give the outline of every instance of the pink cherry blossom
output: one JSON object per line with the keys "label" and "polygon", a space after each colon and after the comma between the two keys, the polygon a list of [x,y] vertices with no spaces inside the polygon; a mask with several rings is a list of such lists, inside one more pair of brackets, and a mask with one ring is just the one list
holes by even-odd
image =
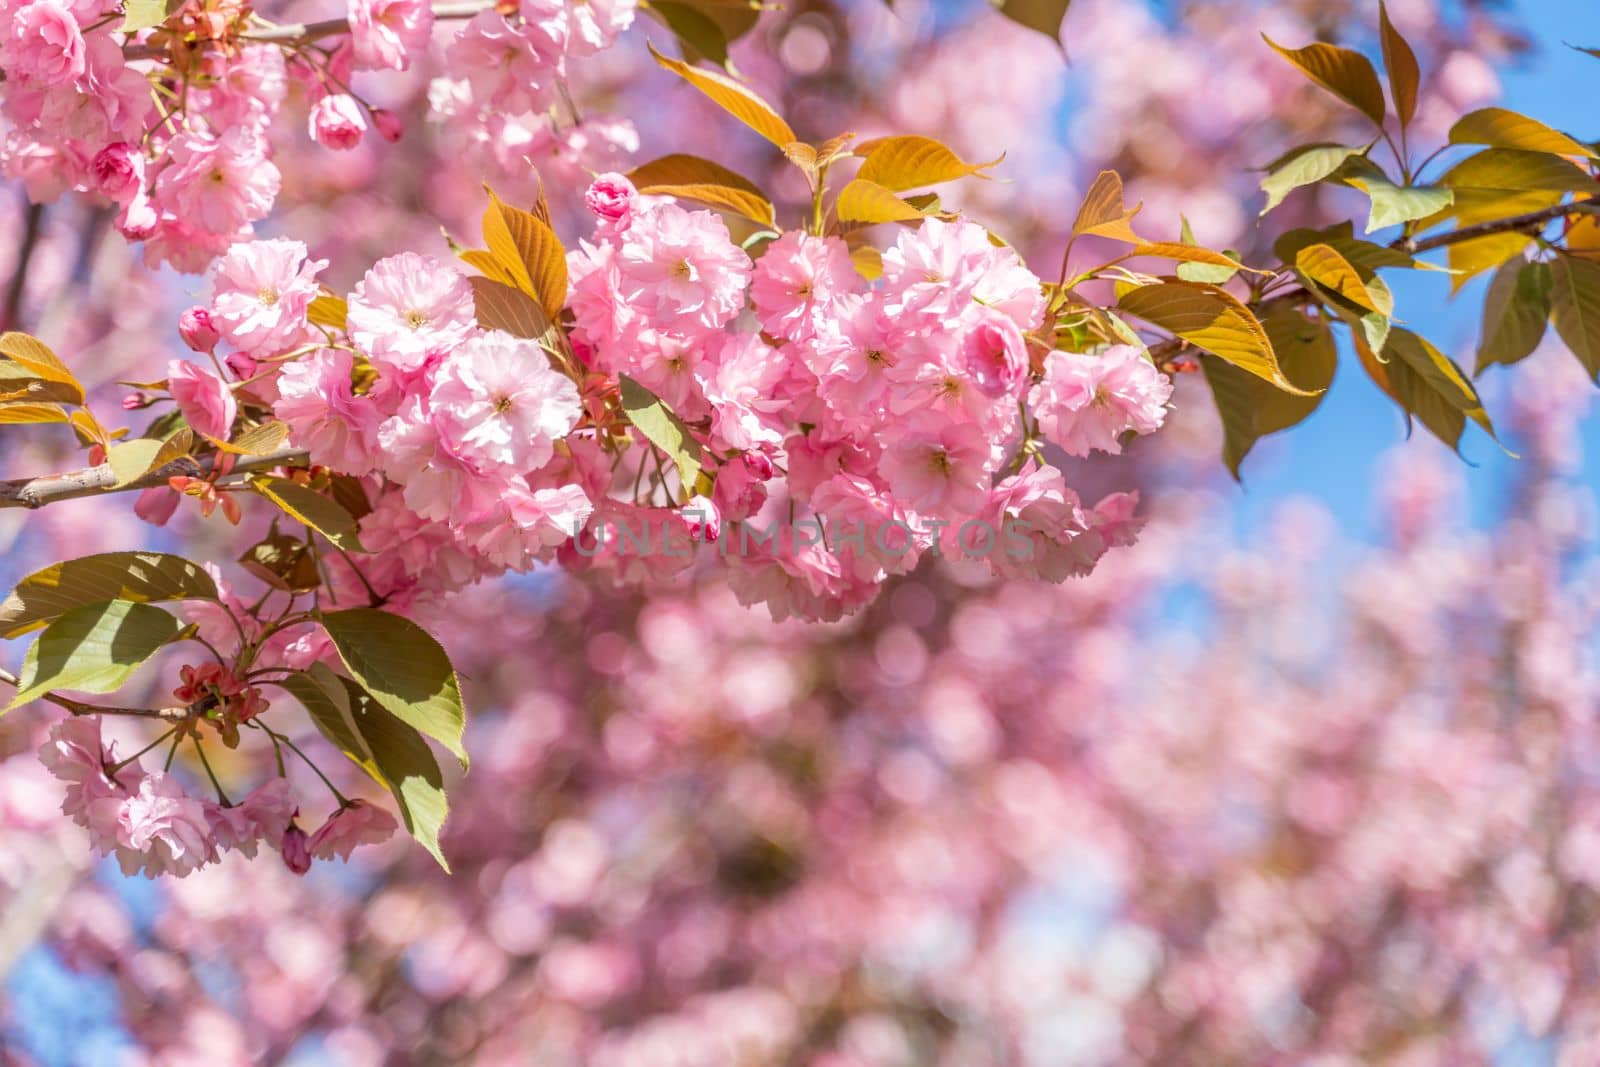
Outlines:
{"label": "pink cherry blossom", "polygon": [[554,370],[539,344],[492,330],[466,340],[440,364],[429,400],[440,438],[455,456],[483,472],[501,470],[526,473],[545,465],[553,455],[554,441],[566,435],[575,425],[582,409],[573,382]]}
{"label": "pink cherry blossom", "polygon": [[1172,393],[1172,382],[1155,367],[1142,348],[1129,345],[1114,345],[1097,355],[1053,353],[1047,361],[1044,378],[1033,390],[1029,399],[1044,435],[1071,455],[1085,456],[1096,450],[1119,455],[1123,433],[1151,433],[1160,427],[1166,416],[1166,405]]}
{"label": "pink cherry blossom", "polygon": [[214,266],[211,273],[212,296],[209,321],[224,338],[242,350],[265,356],[288,350],[308,338],[307,309],[319,291],[316,275],[328,265],[326,260],[311,260],[303,243],[285,238],[235,244]]}
{"label": "pink cherry blossom", "polygon": [[356,800],[339,810],[312,835],[308,844],[309,853],[315,858],[348,860],[352,851],[360,845],[381,843],[391,837],[396,827],[395,819],[384,809]]}
{"label": "pink cherry blossom", "polygon": [[632,224],[622,236],[619,263],[625,299],[641,303],[658,327],[681,330],[686,322],[708,329],[720,329],[742,309],[751,268],[748,256],[731,241],[725,223],[711,212],[687,210],[671,203],[654,208]]}
{"label": "pink cherry blossom", "polygon": [[354,356],[348,350],[324,348],[286,365],[276,380],[278,395],[273,412],[290,427],[291,441],[309,451],[313,461],[352,474],[366,474],[376,462],[377,428],[384,415],[375,400],[354,393]]}
{"label": "pink cherry blossom", "polygon": [[846,244],[836,237],[821,238],[792,230],[765,246],[754,270],[750,294],[763,329],[770,334],[796,341],[811,338],[838,313],[838,304],[864,288],[863,280],[854,267]]}
{"label": "pink cherry blossom", "polygon": [[145,158],[142,153],[121,142],[104,147],[93,159],[91,168],[98,191],[110,199],[120,204],[125,204],[144,191]]}
{"label": "pink cherry blossom", "polygon": [[244,225],[265,217],[278,193],[282,179],[276,166],[267,157],[255,132],[247,127],[235,127],[220,136],[187,132],[175,138],[169,150],[170,163],[159,172],[154,183],[156,207],[184,225],[199,227],[212,234],[234,236]]}
{"label": "pink cherry blossom", "polygon": [[359,70],[407,70],[411,57],[425,47],[431,35],[434,19],[432,7],[426,0],[353,0],[348,12],[354,63]]}
{"label": "pink cherry blossom", "polygon": [[632,182],[626,176],[612,172],[599,175],[590,185],[585,194],[585,206],[595,217],[618,231],[626,229],[630,221],[638,194]]}
{"label": "pink cherry blossom", "polygon": [[141,873],[151,878],[166,874],[182,878],[216,857],[216,846],[210,835],[210,824],[203,803],[187,795],[173,778],[159,771],[141,778],[133,794],[120,802],[117,814],[116,856],[125,874]]}
{"label": "pink cherry blossom", "polygon": [[375,263],[349,299],[349,327],[352,339],[375,361],[403,372],[420,369],[430,356],[440,354],[463,342],[476,327],[472,290],[461,273],[428,256],[404,252]]}
{"label": "pink cherry blossom", "polygon": [[3,54],[5,66],[12,71],[45,87],[59,86],[72,82],[84,74],[86,67],[86,45],[77,21],[67,7],[55,0],[35,0],[10,14]]}
{"label": "pink cherry blossom", "polygon": [[324,147],[339,150],[349,150],[359,144],[368,125],[365,113],[355,98],[346,93],[332,93],[324,96],[313,105],[308,116],[308,135]]}
{"label": "pink cherry blossom", "polygon": [[187,422],[198,433],[224,440],[228,439],[237,411],[237,403],[229,386],[210,369],[184,360],[174,360],[169,363],[167,376],[168,388]]}

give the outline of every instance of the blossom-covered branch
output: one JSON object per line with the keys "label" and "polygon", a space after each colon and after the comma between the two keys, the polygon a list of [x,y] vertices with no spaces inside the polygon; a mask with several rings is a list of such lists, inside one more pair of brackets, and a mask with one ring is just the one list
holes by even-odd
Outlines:
{"label": "blossom-covered branch", "polygon": [[[51,503],[114,492],[139,491],[164,485],[174,476],[201,477],[211,474],[223,461],[223,454],[211,454],[203,457],[177,460],[130,482],[120,484],[118,475],[109,462],[73,471],[30,478],[0,481],[0,508],[19,508],[36,509]],[[228,457],[227,472],[239,474],[301,464],[308,458],[305,449],[282,448],[265,455]]]}
{"label": "blossom-covered branch", "polygon": [[[251,29],[239,36],[240,41],[297,47],[326,38],[351,33],[351,20],[347,17],[306,23],[274,25]],[[469,19],[496,6],[494,0],[453,0],[432,5],[433,18],[440,21]],[[127,60],[154,59],[167,54],[167,49],[159,46],[132,42],[122,49]]]}

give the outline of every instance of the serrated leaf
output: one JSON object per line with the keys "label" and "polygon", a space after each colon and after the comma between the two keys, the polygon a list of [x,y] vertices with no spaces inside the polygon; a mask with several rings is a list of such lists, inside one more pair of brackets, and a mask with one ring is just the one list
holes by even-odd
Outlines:
{"label": "serrated leaf", "polygon": [[110,693],[122,687],[134,671],[185,628],[171,613],[145,603],[116,600],[77,607],[52,621],[26,655],[21,668],[17,693],[0,715],[32,701],[52,690],[61,689],[92,693]]}
{"label": "serrated leaf", "polygon": [[1557,255],[1550,264],[1552,284],[1551,295],[1552,319],[1558,334],[1594,379],[1600,382],[1600,264],[1567,255]]}
{"label": "serrated leaf", "polygon": [[107,450],[107,460],[116,478],[112,488],[120,488],[139,479],[153,469],[155,458],[162,451],[163,441],[141,438],[111,445]]}
{"label": "serrated leaf", "polygon": [[1303,395],[1309,395],[1285,377],[1275,355],[1268,334],[1247,307],[1225,290],[1205,284],[1172,281],[1136,287],[1121,295],[1117,308],[1163,329],[1288,392]]}
{"label": "serrated leaf", "polygon": [[923,213],[888,189],[871,181],[856,178],[845,185],[838,195],[835,206],[836,215],[840,221],[871,224],[902,221],[919,221],[926,217]]}
{"label": "serrated leaf", "polygon": [[1224,430],[1223,460],[1237,481],[1240,477],[1240,465],[1259,438],[1297,425],[1316,410],[1332,380],[1337,360],[1332,333],[1325,322],[1286,305],[1276,307],[1261,320],[1287,377],[1305,389],[1319,391],[1309,396],[1292,395],[1210,354],[1202,354],[1202,368],[1210,385]]}
{"label": "serrated leaf", "polygon": [[1394,307],[1392,294],[1374,273],[1360,271],[1333,247],[1325,243],[1315,243],[1300,249],[1293,258],[1296,272],[1322,290],[1339,296],[1367,312],[1373,312],[1387,317],[1392,316]]}
{"label": "serrated leaf", "polygon": [[672,460],[678,471],[684,497],[691,496],[703,466],[701,446],[683,422],[669,406],[652,392],[628,376],[622,375],[619,379],[621,405],[635,428]]}
{"label": "serrated leaf", "polygon": [[181,557],[157,552],[115,552],[87,556],[57,563],[24,577],[0,605],[0,638],[15,638],[38,628],[78,607],[114,600],[144,602],[196,599],[217,601],[219,592],[211,576],[199,565]]}
{"label": "serrated leaf", "polygon": [[472,277],[467,280],[473,290],[477,322],[482,328],[502,330],[517,337],[536,340],[542,338],[551,327],[550,321],[538,303],[521,290],[485,277]]}
{"label": "serrated leaf", "polygon": [[715,162],[687,154],[672,154],[644,164],[627,175],[641,193],[673,196],[688,199],[733,212],[769,227],[775,225],[773,204],[753,182]]}
{"label": "serrated leaf", "polygon": [[647,43],[651,54],[659,65],[677,75],[699,90],[726,111],[780,148],[799,141],[793,131],[771,106],[751,89],[725,75],[695,67],[663,55]]}
{"label": "serrated leaf", "polygon": [[969,163],[940,141],[922,136],[893,136],[866,142],[857,147],[857,153],[865,159],[857,177],[898,192],[939,184],[971,176],[984,177],[983,172],[999,164],[1005,156],[981,163]]}
{"label": "serrated leaf", "polygon": [[1062,27],[1072,0],[992,0],[1001,15],[1020,25],[1043,35],[1060,47]]}
{"label": "serrated leaf", "polygon": [[483,234],[491,256],[513,277],[518,288],[537,301],[550,320],[558,318],[566,299],[568,283],[565,249],[552,228],[535,214],[505,205],[490,188],[490,203],[483,218]]}
{"label": "serrated leaf", "polygon": [[306,671],[293,674],[278,683],[303,704],[321,733],[353,762],[394,797],[403,822],[413,838],[423,845],[447,873],[449,869],[438,840],[448,809],[442,774],[434,756],[420,733],[388,712],[375,698],[356,683],[318,662]]}
{"label": "serrated leaf", "polygon": [[272,502],[290,518],[321,534],[344,551],[364,552],[356,533],[357,521],[341,506],[322,494],[288,479],[264,475],[252,475],[248,482],[251,489]]}
{"label": "serrated leaf", "polygon": [[465,722],[465,712],[456,675],[444,650],[432,636],[408,619],[375,609],[361,608],[329,613],[320,619],[352,676],[388,711],[443,746],[467,766],[467,757],[462,740]]}
{"label": "serrated leaf", "polygon": [[1318,41],[1299,49],[1285,49],[1263,34],[1266,43],[1321,87],[1356,108],[1381,127],[1387,113],[1381,86],[1371,62],[1361,53]]}
{"label": "serrated leaf", "polygon": [[1260,214],[1264,215],[1280,204],[1288,194],[1296,189],[1325,180],[1333,175],[1351,158],[1360,154],[1361,148],[1332,144],[1312,144],[1297,150],[1276,161],[1269,167],[1267,176],[1260,182],[1260,187],[1267,195],[1267,202]]}
{"label": "serrated leaf", "polygon": [[1499,107],[1486,107],[1469,113],[1456,122],[1449,132],[1450,144],[1479,144],[1500,148],[1590,158],[1598,157],[1594,150],[1571,137],[1525,115]]}
{"label": "serrated leaf", "polygon": [[1382,55],[1397,113],[1402,129],[1409,125],[1415,115],[1420,77],[1420,69],[1413,50],[1389,19],[1385,2],[1380,0],[1380,36]]}
{"label": "serrated leaf", "polygon": [[1129,210],[1125,207],[1123,185],[1120,177],[1115,171],[1105,170],[1099,173],[1087,192],[1073,223],[1072,235],[1089,235],[1106,237],[1134,244],[1145,243],[1131,228],[1131,220],[1142,209],[1142,203]]}
{"label": "serrated leaf", "polygon": [[1461,428],[1451,411],[1464,418],[1470,418],[1494,438],[1495,430],[1470,380],[1458,366],[1424,338],[1408,330],[1396,327],[1390,332],[1387,350],[1390,355],[1388,378],[1396,397],[1409,412],[1417,416],[1430,430],[1454,448],[1458,448]]}
{"label": "serrated leaf", "polygon": [[1492,278],[1484,301],[1482,333],[1477,355],[1475,374],[1480,374],[1491,364],[1513,365],[1529,355],[1543,338],[1551,311],[1552,273],[1547,263],[1518,260],[1504,263]]}
{"label": "serrated leaf", "polygon": [[17,332],[0,333],[0,356],[6,357],[39,379],[69,387],[75,391],[76,398],[69,402],[81,404],[85,398],[83,388],[69,368],[61,361],[49,347],[35,337]]}

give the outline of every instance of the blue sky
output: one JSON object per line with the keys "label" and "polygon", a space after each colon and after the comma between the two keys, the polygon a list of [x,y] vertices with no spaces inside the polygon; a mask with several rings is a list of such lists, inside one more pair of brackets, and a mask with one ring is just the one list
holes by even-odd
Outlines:
{"label": "blue sky", "polygon": [[[1261,442],[1244,466],[1244,487],[1224,490],[1234,496],[1239,527],[1251,529],[1287,497],[1301,494],[1322,501],[1338,516],[1345,534],[1367,540],[1376,530],[1376,510],[1371,490],[1381,455],[1405,439],[1401,416],[1345,351],[1334,384],[1319,410],[1301,426]],[[1600,138],[1600,116],[1593,105],[1600,96],[1600,60],[1566,47],[1566,43],[1600,48],[1600,0],[1520,0],[1512,6],[1520,24],[1534,37],[1535,50],[1521,65],[1502,71],[1505,93],[1500,103],[1585,139]],[[1441,275],[1413,280],[1396,276],[1407,272],[1388,272],[1406,323],[1471,370],[1485,280],[1477,280],[1450,301]],[[1492,520],[1503,486],[1513,476],[1516,462],[1484,434],[1472,427],[1463,440],[1462,455],[1475,466],[1466,476],[1469,513],[1476,523]],[[1585,428],[1586,481],[1600,483],[1600,420],[1591,419]],[[1492,417],[1505,406],[1496,402],[1504,374],[1497,367],[1478,382]],[[1406,447],[1441,448],[1420,426]]]}

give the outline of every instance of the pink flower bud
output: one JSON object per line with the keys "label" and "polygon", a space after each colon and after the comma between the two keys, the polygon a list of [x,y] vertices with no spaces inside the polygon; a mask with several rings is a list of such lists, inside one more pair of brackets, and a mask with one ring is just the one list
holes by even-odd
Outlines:
{"label": "pink flower bud", "polygon": [[90,170],[100,193],[120,204],[126,204],[143,191],[145,162],[143,154],[120,142],[106,146],[92,160]]}
{"label": "pink flower bud", "polygon": [[350,94],[331,94],[318,101],[310,110],[308,125],[310,136],[320,144],[329,148],[343,150],[355,147],[360,141],[367,127],[367,121],[359,104]]}
{"label": "pink flower bud", "polygon": [[399,117],[387,109],[374,109],[371,114],[372,121],[379,135],[386,141],[392,143],[398,142],[401,138],[403,133],[403,124]]}
{"label": "pink flower bud", "polygon": [[144,521],[156,526],[165,526],[176,511],[180,500],[180,494],[169,487],[157,487],[142,491],[134,506],[135,514]]}
{"label": "pink flower bud", "polygon": [[639,194],[629,178],[617,173],[605,173],[595,179],[585,194],[585,205],[595,216],[619,229],[625,229],[631,220],[634,201]]}
{"label": "pink flower bud", "polygon": [[297,825],[291,824],[284,832],[280,847],[283,860],[288,869],[298,875],[304,875],[310,869],[312,858],[308,835]]}
{"label": "pink flower bud", "polygon": [[696,496],[682,509],[681,513],[687,525],[691,540],[700,543],[716,543],[720,537],[721,516],[715,502],[704,496]]}
{"label": "pink flower bud", "polygon": [[185,342],[196,353],[212,353],[221,338],[213,323],[209,310],[195,305],[181,314],[179,322],[179,331]]}
{"label": "pink flower bud", "polygon": [[119,232],[126,238],[132,241],[145,240],[154,234],[160,224],[161,219],[148,197],[140,193],[131,198],[124,206],[121,214],[115,224]]}

